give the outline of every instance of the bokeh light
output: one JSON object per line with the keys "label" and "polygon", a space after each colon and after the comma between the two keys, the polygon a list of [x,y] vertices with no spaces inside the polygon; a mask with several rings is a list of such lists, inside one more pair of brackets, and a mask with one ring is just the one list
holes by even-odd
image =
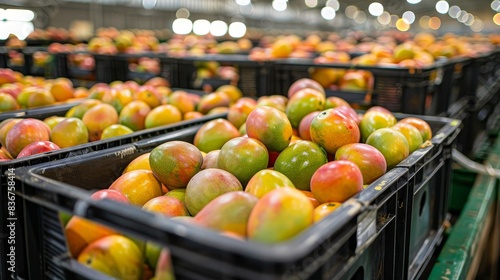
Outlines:
{"label": "bokeh light", "polygon": [[430,17],[428,16],[422,16],[419,20],[419,24],[423,29],[427,29],[431,28],[429,26]]}
{"label": "bokeh light", "polygon": [[437,17],[432,17],[431,19],[430,17],[429,23],[429,27],[434,30],[438,30],[441,26],[441,20]]}
{"label": "bokeh light", "polygon": [[396,28],[400,31],[408,31],[410,27],[410,25],[407,21],[402,18],[401,18],[397,20],[396,24]]}

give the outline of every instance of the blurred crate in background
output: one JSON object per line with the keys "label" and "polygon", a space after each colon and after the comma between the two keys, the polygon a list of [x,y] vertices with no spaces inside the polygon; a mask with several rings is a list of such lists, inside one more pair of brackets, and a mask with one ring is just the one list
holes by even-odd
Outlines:
{"label": "blurred crate in background", "polygon": [[326,88],[327,96],[339,96],[351,103],[357,103],[362,100],[360,105],[369,107],[377,105],[383,106],[391,111],[412,114],[423,114],[437,115],[446,111],[449,101],[449,96],[454,68],[450,64],[442,63],[437,63],[433,66],[420,69],[412,69],[397,67],[357,66],[349,64],[314,64],[311,59],[288,59],[275,61],[276,87],[281,93],[286,93],[291,84],[300,78],[310,78],[312,72],[321,69],[330,69],[350,71],[361,70],[371,73],[373,78],[366,87],[356,90],[350,87],[346,90],[341,86],[337,88]]}
{"label": "blurred crate in background", "polygon": [[178,79],[177,87],[199,89],[210,92],[225,84],[231,84],[240,88],[244,95],[250,97],[259,97],[265,95],[275,94],[274,82],[272,74],[274,65],[270,62],[262,62],[249,60],[247,55],[206,55],[202,57],[187,57],[177,59]]}
{"label": "blurred crate in background", "polygon": [[170,85],[173,87],[177,87],[177,73],[176,60],[159,53],[140,53],[136,54],[118,54],[113,57],[115,68],[114,80],[124,81],[131,80],[135,81],[140,84],[143,84],[147,81],[155,77],[162,77],[169,81]]}
{"label": "blurred crate in background", "polygon": [[23,49],[14,48],[0,47],[0,56],[2,57],[0,60],[0,65],[3,64],[3,68],[9,68],[13,70],[21,73],[25,75],[29,75],[29,68],[26,63],[25,58],[23,53]]}
{"label": "blurred crate in background", "polygon": [[66,77],[72,80],[97,82],[110,83],[115,80],[115,67],[113,61],[112,56],[100,54],[96,54],[87,52],[74,52],[70,53],[66,52],[62,52],[56,54],[57,60],[57,68],[56,75],[59,77]]}

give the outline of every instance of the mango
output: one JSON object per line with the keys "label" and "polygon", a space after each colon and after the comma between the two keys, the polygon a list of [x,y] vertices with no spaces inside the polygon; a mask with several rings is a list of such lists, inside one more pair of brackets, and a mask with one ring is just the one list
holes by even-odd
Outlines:
{"label": "mango", "polygon": [[84,115],[82,119],[83,122],[87,128],[89,133],[89,141],[95,141],[100,140],[102,132],[105,128],[113,124],[118,123],[118,114],[114,107],[110,106],[112,105],[102,103],[94,106],[87,111]]}
{"label": "mango", "polygon": [[26,146],[33,142],[38,141],[49,141],[50,137],[49,135],[50,131],[49,127],[43,122],[39,120],[29,118],[20,121],[17,123],[7,132],[5,142],[5,146],[10,154],[15,158]]}
{"label": "mango", "polygon": [[244,237],[247,235],[247,225],[250,214],[258,201],[257,197],[249,193],[241,191],[233,191],[221,195],[209,202],[194,218],[194,223],[215,230],[223,232],[230,232],[238,235]]}
{"label": "mango", "polygon": [[216,93],[211,93],[203,96],[197,105],[197,109],[200,113],[204,114],[208,113],[211,109],[218,107],[227,107],[231,104],[231,100],[228,95],[223,92],[214,92]]}
{"label": "mango", "polygon": [[196,175],[195,174],[186,186],[185,202],[190,214],[194,216],[199,212],[211,201],[217,197],[225,193],[235,191],[242,191],[243,189],[241,184],[237,178],[229,172],[219,169],[211,168],[199,171]]}
{"label": "mango", "polygon": [[239,136],[239,132],[237,128],[228,121],[224,119],[215,119],[208,122],[201,126],[195,135],[193,144],[197,147],[202,151],[207,153],[214,150],[218,150],[229,140]]}
{"label": "mango", "polygon": [[92,243],[79,255],[78,260],[80,263],[86,266],[118,279],[123,279],[138,280],[142,279],[144,256],[136,244],[131,240],[123,236],[117,235],[111,235],[100,239]]}
{"label": "mango", "polygon": [[90,244],[97,240],[110,235],[116,234],[115,230],[102,225],[77,216],[73,216],[66,225],[65,230],[65,234],[68,246],[71,256],[78,257],[83,250]]}
{"label": "mango", "polygon": [[65,148],[87,143],[89,138],[88,132],[86,127],[82,120],[72,117],[73,118],[68,118],[62,121],[53,128],[51,132],[50,137],[51,141],[61,148]]}
{"label": "mango", "polygon": [[96,105],[101,104],[102,102],[98,100],[94,99],[88,99],[83,101],[79,104],[73,107],[67,112],[65,116],[68,117],[75,117],[81,119],[83,118],[83,116],[88,110]]}
{"label": "mango", "polygon": [[263,196],[257,203],[251,213],[249,218],[247,232],[248,230],[248,239],[264,243],[276,243],[288,240],[292,238],[310,226],[313,222],[313,215],[314,207],[306,196],[299,190],[292,188],[278,188]]}
{"label": "mango", "polygon": [[132,130],[135,131],[141,130],[145,128],[145,124],[146,116],[150,113],[151,109],[149,105],[142,101],[137,100],[131,102],[125,106],[122,110],[119,115],[119,123],[126,126]]}

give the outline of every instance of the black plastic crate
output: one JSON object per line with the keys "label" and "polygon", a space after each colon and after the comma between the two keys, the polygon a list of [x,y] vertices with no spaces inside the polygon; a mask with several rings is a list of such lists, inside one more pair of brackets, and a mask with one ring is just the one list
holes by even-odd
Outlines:
{"label": "black plastic crate", "polygon": [[33,118],[37,119],[42,120],[51,116],[64,116],[67,111],[79,103],[80,102],[74,102],[76,103],[71,103],[59,105],[48,106],[40,107],[29,109],[16,110],[5,112],[0,114],[0,122],[7,119],[12,118]]}
{"label": "black plastic crate", "polygon": [[[190,127],[170,134],[107,150],[19,171],[19,178],[23,181],[21,195],[25,200],[26,223],[31,225],[32,241],[28,245],[29,256],[40,255],[40,251],[54,253],[41,257],[42,263],[37,269],[41,267],[40,275],[53,275],[65,273],[70,279],[91,278],[76,263],[67,258],[62,227],[57,231],[52,227],[45,227],[57,223],[57,210],[78,215],[168,247],[171,253],[177,279],[350,279],[354,278],[377,279],[394,279],[397,259],[403,257],[402,253],[398,253],[396,244],[402,239],[397,231],[398,219],[397,213],[400,201],[407,197],[399,192],[407,189],[407,168],[394,168],[373,183],[369,189],[381,194],[375,200],[379,203],[365,207],[354,199],[292,240],[272,246],[250,242],[235,241],[210,231],[151,214],[134,207],[124,207],[110,201],[89,201],[90,190],[107,188],[121,173],[128,163],[138,156],[150,151],[159,144],[174,140],[192,141],[199,127]],[[59,245],[51,242],[59,240]]]}
{"label": "black plastic crate", "polygon": [[496,79],[495,73],[498,68],[498,63],[495,59],[500,51],[496,50],[494,51],[480,54],[475,57],[470,58],[470,63],[464,67],[464,75],[461,87],[464,92],[465,93],[461,95],[468,94],[474,94],[480,85],[486,85],[492,82]]}
{"label": "black plastic crate", "polygon": [[[2,59],[0,59],[0,64],[3,64],[3,68],[9,68],[13,70],[21,73],[24,75],[29,75],[29,68],[26,62],[25,56],[22,49],[17,48],[13,48],[1,47],[0,52],[0,56],[2,56]],[[17,64],[12,63],[11,56],[12,53],[17,53],[17,54],[22,56],[23,63],[19,65]]]}
{"label": "black plastic crate", "polygon": [[[347,101],[353,103],[363,97],[367,106],[373,106],[377,105],[382,106],[394,112],[423,115],[428,114],[436,115],[446,111],[446,104],[439,100],[442,95],[438,95],[440,88],[435,86],[436,81],[441,84],[441,81],[451,82],[452,70],[444,71],[444,69],[448,64],[444,62],[437,63],[432,66],[419,69],[411,69],[398,67],[380,66],[359,66],[348,64],[314,64],[312,59],[287,59],[275,61],[274,69],[276,88],[279,93],[286,94],[292,83],[301,78],[310,78],[309,70],[312,68],[327,68],[351,70],[355,69],[360,70],[365,70],[371,72],[374,78],[373,89],[367,91],[362,93],[353,92],[352,98],[347,94],[343,93]],[[327,89],[327,95],[331,95],[336,96],[338,92]],[[443,81],[443,76],[445,72],[448,74]],[[450,94],[445,92],[447,98]]]}
{"label": "black plastic crate", "polygon": [[[70,53],[66,52],[56,53],[57,61],[57,68],[56,72],[58,77],[66,77],[70,79],[93,81],[99,82],[110,83],[115,80],[115,66],[113,61],[112,56],[108,55],[92,53],[88,52],[76,52]],[[75,66],[71,64],[68,56],[73,55],[78,53],[85,54],[89,54],[94,58],[95,62],[95,67],[92,69],[82,69]]]}
{"label": "black plastic crate", "polygon": [[273,63],[268,61],[266,62],[249,60],[248,56],[244,55],[207,55],[200,57],[186,57],[177,59],[177,68],[178,72],[177,83],[177,87],[188,88],[203,89],[203,85],[210,85],[213,90],[222,85],[230,83],[232,81],[220,79],[206,79],[201,81],[201,85],[195,85],[196,73],[197,68],[196,64],[202,62],[216,62],[223,66],[232,66],[236,68],[239,74],[239,78],[236,86],[241,89],[244,95],[250,97],[259,97],[261,96],[275,94],[276,90],[274,86],[274,80],[272,75],[273,71]]}
{"label": "black plastic crate", "polygon": [[[55,54],[56,61],[55,64],[55,77],[64,77],[68,78],[72,80],[77,80],[96,81],[96,69],[81,69],[72,64],[69,60],[68,56],[75,53],[63,52]],[[97,67],[97,60],[96,65]]]}
{"label": "black plastic crate", "polygon": [[0,68],[7,68],[7,48],[3,46],[1,47],[0,48]]}
{"label": "black plastic crate", "polygon": [[[8,252],[9,245],[7,240],[9,232],[7,228],[9,215],[7,203],[13,192],[8,192],[10,177],[5,173],[15,170],[20,167],[32,166],[42,163],[73,157],[104,150],[136,142],[141,140],[171,133],[184,128],[199,125],[213,119],[225,116],[225,114],[220,114],[216,115],[208,115],[199,119],[184,121],[166,126],[143,130],[126,135],[98,141],[63,149],[35,155],[24,158],[0,162],[0,185],[1,189],[0,196],[1,207],[0,212],[1,221],[0,223],[2,230],[0,238],[0,248],[2,252]],[[21,223],[21,218],[24,214],[24,207],[18,207],[24,203],[23,199],[18,195],[15,198],[16,210],[13,217],[17,218],[16,225],[16,259],[17,271],[22,277],[26,278],[23,273],[31,271],[32,267],[24,252],[24,247],[27,241],[25,238],[25,229],[31,226]],[[0,276],[8,275],[7,266],[1,266]],[[54,111],[48,111],[46,116],[41,111],[39,116],[44,117],[54,115]],[[0,259],[4,263],[6,255],[2,253]],[[19,185],[16,185],[16,192],[19,192]],[[63,110],[59,111],[62,115]],[[10,278],[6,276],[5,279]],[[31,279],[36,278],[32,276]]]}
{"label": "black plastic crate", "polygon": [[452,159],[451,154],[461,129],[461,121],[447,118],[427,116],[419,116],[431,126],[433,133],[431,144],[417,150],[397,166],[408,169],[408,197],[406,204],[402,205],[400,214],[405,215],[404,222],[400,224],[404,227],[397,232],[405,235],[405,247],[397,249],[405,252],[402,265],[396,266],[404,270],[397,274],[397,279],[419,279],[437,247],[441,242],[450,217],[449,213],[449,205],[451,185],[451,179]]}
{"label": "black plastic crate", "polygon": [[[114,71],[114,80],[118,80],[123,81],[131,80],[135,81],[140,84],[143,84],[150,79],[154,77],[161,76],[165,78],[170,81],[169,69],[162,69],[163,65],[160,60],[160,57],[165,56],[161,54],[149,52],[133,54],[118,54],[113,56],[115,73]],[[160,67],[160,73],[139,72],[135,72],[130,70],[129,65],[132,63],[138,63],[139,59],[144,57],[157,59]],[[166,63],[165,66],[169,66]]]}
{"label": "black plastic crate", "polygon": [[476,149],[481,143],[483,135],[493,133],[494,129],[490,126],[495,123],[498,118],[498,109],[494,109],[500,104],[500,79],[498,79],[488,85],[480,85],[477,90],[476,95],[472,97],[465,97],[456,104],[458,104],[466,102],[467,103],[462,110],[457,110],[449,113],[450,118],[454,118],[461,119],[463,123],[463,130],[461,133],[457,142],[457,149],[462,153],[470,158],[473,157]]}
{"label": "black plastic crate", "polygon": [[443,67],[437,69],[441,72],[437,76],[441,78],[435,80],[436,93],[437,103],[435,112],[442,116],[446,116],[447,112],[454,103],[467,96],[474,96],[475,91],[471,90],[465,82],[465,71],[472,61],[467,58],[456,58],[445,61]]}

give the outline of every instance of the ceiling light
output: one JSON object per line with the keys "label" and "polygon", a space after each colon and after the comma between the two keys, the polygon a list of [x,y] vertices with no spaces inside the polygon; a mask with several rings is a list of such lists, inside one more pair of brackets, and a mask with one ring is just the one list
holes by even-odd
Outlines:
{"label": "ceiling light", "polygon": [[500,25],[500,13],[498,13],[493,16],[493,21],[496,25]]}
{"label": "ceiling light", "polygon": [[207,20],[203,19],[199,19],[199,20],[194,21],[193,26],[193,32],[197,35],[205,35],[209,33],[210,31],[210,22]]}
{"label": "ceiling light", "polygon": [[185,8],[181,8],[176,11],[176,17],[179,18],[189,18],[190,14],[189,10]]}
{"label": "ceiling light", "polygon": [[314,8],[318,5],[318,1],[316,0],[305,0],[305,5],[310,8]]}
{"label": "ceiling light", "polygon": [[327,6],[328,7],[323,7],[321,10],[321,15],[324,19],[329,20],[331,20],[335,18],[336,14],[335,10],[331,7]]}
{"label": "ceiling light", "polygon": [[362,11],[358,11],[355,13],[354,20],[355,22],[359,24],[362,24],[366,22],[366,14]]}
{"label": "ceiling light", "polygon": [[399,19],[399,16],[395,15],[391,15],[390,26],[392,27],[396,27],[396,24]]}
{"label": "ceiling light", "polygon": [[241,6],[245,6],[251,3],[251,0],[235,0],[236,3]]}
{"label": "ceiling light", "polygon": [[192,30],[193,25],[191,21],[192,20],[190,20],[186,18],[178,18],[176,19],[175,19],[172,25],[172,29],[174,33],[179,34],[189,34]]}
{"label": "ceiling light", "polygon": [[381,15],[377,17],[378,22],[383,25],[388,25],[390,23],[391,19],[391,15],[386,11],[384,11]]}
{"label": "ceiling light", "polygon": [[441,24],[441,20],[437,17],[432,17],[431,19],[430,17],[429,23],[429,27],[434,30],[438,30],[440,28]]}
{"label": "ceiling light", "polygon": [[457,18],[461,10],[458,6],[455,5],[450,7],[448,13],[451,18]]}
{"label": "ceiling light", "polygon": [[[470,27],[472,31],[476,32],[480,32],[484,29],[484,25],[483,21],[482,21],[478,19],[476,20],[475,20],[473,24]],[[500,25],[500,21],[499,23],[496,24]]]}
{"label": "ceiling light", "polygon": [[156,6],[157,2],[157,0],[142,0],[142,4],[145,9],[152,9]]}
{"label": "ceiling light", "polygon": [[382,14],[384,10],[384,8],[382,4],[377,2],[374,2],[370,4],[368,8],[369,13],[374,16],[378,16]]}
{"label": "ceiling light", "polygon": [[234,22],[229,25],[229,32],[228,32],[230,36],[236,38],[240,38],[244,36],[246,32],[246,26],[244,23],[240,22]]}
{"label": "ceiling light", "polygon": [[0,18],[0,20],[15,21],[29,22],[29,21],[33,20],[35,16],[34,12],[30,10],[20,9],[7,9],[2,11],[2,18]]}
{"label": "ceiling light", "polygon": [[408,31],[410,27],[410,24],[403,19],[401,18],[397,20],[396,24],[396,28],[400,31]]}
{"label": "ceiling light", "polygon": [[494,0],[493,2],[492,0],[491,6],[490,4],[491,9],[497,12],[499,12],[500,10],[500,0]]}
{"label": "ceiling light", "polygon": [[272,5],[273,9],[280,12],[285,11],[287,8],[287,2],[284,0],[273,0]]}
{"label": "ceiling light", "polygon": [[350,5],[346,7],[345,12],[346,17],[353,19],[354,19],[355,15],[355,14],[358,10],[358,8],[357,7],[353,5]]}
{"label": "ceiling light", "polygon": [[473,23],[475,19],[473,15],[470,13],[469,12],[468,17],[464,24],[468,26],[471,26]]}
{"label": "ceiling light", "polygon": [[462,10],[459,14],[458,18],[457,19],[459,22],[464,23],[467,21],[468,17],[468,13],[464,10]]}
{"label": "ceiling light", "polygon": [[328,0],[325,5],[326,6],[331,7],[336,11],[338,11],[340,7],[339,1],[337,0]]}
{"label": "ceiling light", "polygon": [[210,25],[210,33],[214,36],[222,36],[226,34],[228,29],[228,28],[227,24],[223,21],[219,20],[214,20]]}
{"label": "ceiling light", "polygon": [[402,18],[406,20],[409,24],[413,24],[413,23],[415,20],[415,14],[411,11],[407,11],[403,13]]}
{"label": "ceiling light", "polygon": [[421,0],[407,0],[408,3],[412,4],[416,4],[421,2]]}
{"label": "ceiling light", "polygon": [[446,14],[447,13],[449,9],[449,5],[447,1],[441,0],[436,3],[435,7],[438,13],[442,14]]}
{"label": "ceiling light", "polygon": [[424,29],[429,29],[429,25],[430,17],[428,16],[422,16],[419,21],[420,26]]}

